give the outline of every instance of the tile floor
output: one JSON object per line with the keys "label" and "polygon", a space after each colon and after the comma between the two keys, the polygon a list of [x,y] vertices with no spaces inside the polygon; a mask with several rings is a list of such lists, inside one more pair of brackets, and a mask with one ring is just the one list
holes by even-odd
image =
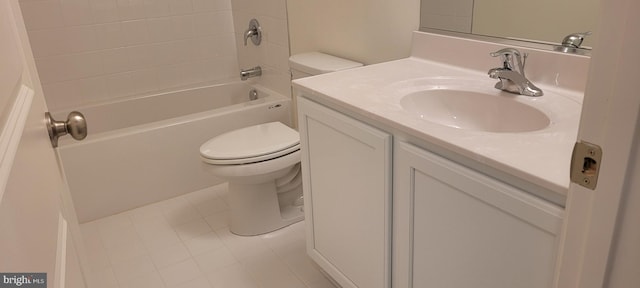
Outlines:
{"label": "tile floor", "polygon": [[229,232],[227,225],[226,185],[224,184],[107,217],[80,225],[88,257],[89,288],[124,288],[128,287],[145,288],[246,288],[335,288],[305,254],[304,222],[300,222],[280,230],[264,235],[252,237],[237,236]]}

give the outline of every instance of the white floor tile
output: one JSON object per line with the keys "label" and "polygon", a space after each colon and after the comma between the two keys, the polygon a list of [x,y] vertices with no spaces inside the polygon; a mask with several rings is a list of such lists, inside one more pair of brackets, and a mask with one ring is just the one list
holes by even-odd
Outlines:
{"label": "white floor tile", "polygon": [[219,230],[223,228],[228,227],[228,223],[229,219],[228,217],[229,213],[227,209],[224,211],[217,212],[210,214],[211,215],[205,217],[205,220],[214,231]]}
{"label": "white floor tile", "polygon": [[184,242],[188,250],[190,251],[191,255],[195,256],[224,246],[223,242],[220,239],[215,232],[210,232],[188,240]]}
{"label": "white floor tile", "polygon": [[181,241],[174,229],[169,226],[158,226],[154,227],[146,227],[137,231],[144,244],[148,249],[153,250],[175,244]]}
{"label": "white floor tile", "polygon": [[157,271],[151,259],[146,255],[137,257],[127,262],[121,263],[112,267],[118,282],[122,285],[140,277],[142,275],[147,275]]}
{"label": "white floor tile", "polygon": [[119,229],[115,230],[106,230],[101,232],[101,238],[105,248],[109,249],[120,246],[133,242],[141,240],[132,223],[128,225],[122,225]]}
{"label": "white floor tile", "polygon": [[171,265],[184,261],[192,257],[187,249],[181,241],[172,245],[156,249],[151,251],[150,255],[154,263],[158,269],[164,268]]}
{"label": "white floor tile", "polygon": [[227,184],[223,184],[80,225],[93,281],[89,288],[125,288],[129,287],[184,288],[335,288],[306,254],[305,245],[305,227],[303,222],[261,236],[247,237],[232,234],[228,228]]}
{"label": "white floor tile", "polygon": [[87,276],[87,280],[90,288],[110,288],[119,287],[118,282],[114,273],[110,267],[99,271],[90,272]]}
{"label": "white floor tile", "polygon": [[219,198],[218,197],[217,195],[219,190],[224,189],[224,187],[219,187],[220,185],[216,186],[215,186],[196,191],[184,195],[187,200],[193,205],[198,205],[196,204],[201,203],[215,199]]}
{"label": "white floor tile", "polygon": [[148,255],[148,252],[144,244],[138,239],[132,239],[131,241],[119,243],[117,246],[113,246],[107,249],[106,249],[108,257],[112,266],[116,266],[122,263],[129,262],[134,259]]}
{"label": "white floor tile", "polygon": [[182,224],[175,227],[175,230],[181,240],[184,241],[188,240],[207,233],[213,232],[213,231],[206,221],[202,217]]}
{"label": "white floor tile", "polygon": [[225,246],[221,248],[209,251],[199,255],[193,257],[197,263],[201,270],[205,273],[214,272],[221,269],[239,263],[236,259]]}
{"label": "white floor tile", "polygon": [[252,256],[247,258],[242,261],[247,271],[252,277],[263,288],[277,288],[281,287],[296,288],[301,288],[306,287],[304,283],[294,275],[292,271],[288,267],[275,253],[269,251],[258,255]]}
{"label": "white floor tile", "polygon": [[162,202],[163,210],[163,214],[166,220],[174,227],[189,221],[201,218],[201,217],[193,206],[186,200],[182,198],[178,197]]}
{"label": "white floor tile", "polygon": [[166,286],[157,271],[153,271],[145,274],[138,275],[138,276],[120,284],[120,288],[165,288]]}
{"label": "white floor tile", "polygon": [[210,200],[196,204],[195,205],[196,208],[200,215],[204,217],[211,215],[214,213],[219,212],[225,211],[229,209],[226,202],[225,201],[221,199],[216,198],[211,200]]}
{"label": "white floor tile", "polygon": [[251,278],[250,274],[246,272],[242,265],[238,264],[237,265],[233,265],[217,271],[207,274],[207,278],[214,288],[259,288],[258,284]]}
{"label": "white floor tile", "polygon": [[216,230],[216,232],[220,237],[224,243],[226,247],[230,249],[231,253],[239,260],[240,260],[263,253],[270,250],[266,244],[258,237],[251,237],[239,236],[231,233],[227,228],[222,228],[224,229]]}
{"label": "white floor tile", "polygon": [[166,288],[211,288],[213,287],[209,282],[205,276],[202,276],[184,283],[178,284],[173,286],[169,286]]}
{"label": "white floor tile", "polygon": [[200,277],[205,276],[200,270],[196,263],[193,259],[189,259],[182,262],[174,264],[164,268],[158,270],[166,285],[170,287],[190,281]]}

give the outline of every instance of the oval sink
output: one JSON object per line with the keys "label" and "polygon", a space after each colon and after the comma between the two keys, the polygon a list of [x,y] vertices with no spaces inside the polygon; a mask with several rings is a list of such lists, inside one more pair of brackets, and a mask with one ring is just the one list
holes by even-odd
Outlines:
{"label": "oval sink", "polygon": [[549,126],[550,120],[543,112],[531,106],[515,101],[514,97],[525,97],[527,96],[499,95],[493,95],[470,91],[446,89],[433,89],[431,90],[423,90],[406,95],[402,98],[400,103],[404,110],[414,113],[422,119],[443,125],[460,129],[493,132],[507,133],[536,131]]}

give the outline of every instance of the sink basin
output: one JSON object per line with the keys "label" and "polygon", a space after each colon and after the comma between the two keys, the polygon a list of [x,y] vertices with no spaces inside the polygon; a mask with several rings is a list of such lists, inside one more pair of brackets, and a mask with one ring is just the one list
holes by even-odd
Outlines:
{"label": "sink basin", "polygon": [[408,94],[401,99],[400,103],[404,110],[414,114],[422,119],[446,126],[460,129],[502,133],[528,132],[543,129],[550,125],[550,119],[541,111],[529,105],[516,101],[514,97],[525,97],[527,96],[508,95],[504,93],[488,94],[480,92],[451,89],[431,89],[418,91]]}

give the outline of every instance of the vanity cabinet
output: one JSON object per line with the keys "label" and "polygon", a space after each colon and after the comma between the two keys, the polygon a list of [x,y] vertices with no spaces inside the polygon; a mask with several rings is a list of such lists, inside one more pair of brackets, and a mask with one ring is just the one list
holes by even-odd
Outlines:
{"label": "vanity cabinet", "polygon": [[536,288],[552,286],[557,243],[561,229],[563,209],[509,185],[455,163],[421,148],[402,142],[394,143],[394,210],[393,214],[394,236],[394,287],[505,288]]}
{"label": "vanity cabinet", "polygon": [[380,288],[390,287],[391,187],[391,170],[392,136],[387,133],[304,98],[298,98],[299,122],[302,150],[302,166],[304,189],[305,219],[307,227],[307,251],[311,258],[339,284],[343,287]]}
{"label": "vanity cabinet", "polygon": [[539,288],[552,286],[559,238],[563,216],[563,209],[514,186],[462,165],[415,145],[399,140],[411,138],[401,132],[389,133],[299,96],[299,121],[302,149],[302,160],[307,230],[307,249],[309,256],[343,287],[377,288],[382,287],[413,288],[434,287],[461,288]]}

